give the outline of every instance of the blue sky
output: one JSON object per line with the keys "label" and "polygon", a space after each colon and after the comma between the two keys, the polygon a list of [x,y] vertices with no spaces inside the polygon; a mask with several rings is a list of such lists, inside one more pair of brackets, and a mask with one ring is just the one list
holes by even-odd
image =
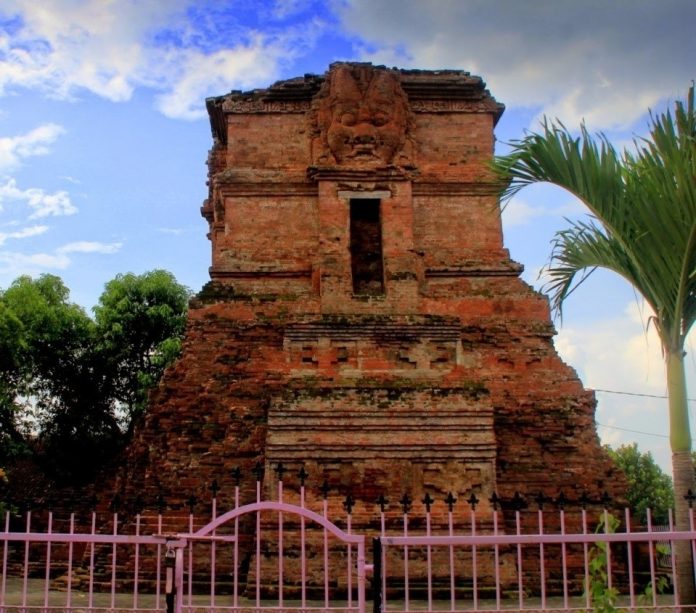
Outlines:
{"label": "blue sky", "polygon": [[[199,209],[206,194],[206,156],[212,140],[204,108],[204,97],[270,85],[275,80],[325,71],[332,60],[357,60],[409,68],[458,68],[483,76],[494,96],[508,107],[496,131],[500,143],[519,137],[546,113],[576,127],[583,119],[592,131],[604,131],[620,148],[646,131],[648,108],[658,111],[683,94],[696,76],[696,4],[691,0],[585,0],[571,3],[554,0],[325,0],[209,0],[5,0],[0,7],[0,287],[7,287],[19,274],[60,274],[72,292],[72,299],[90,310],[106,283],[118,273],[166,268],[196,292],[208,279],[210,250]],[[645,333],[647,317],[628,286],[609,274],[599,274],[570,300],[555,343],[565,360],[577,369],[587,387],[660,396],[665,393],[662,359],[652,332]],[[504,213],[505,242],[513,258],[526,266],[525,279],[539,288],[538,273],[547,261],[554,232],[565,226],[564,218],[582,215],[582,208],[564,193],[540,186],[523,191]],[[669,461],[665,399],[598,392],[598,433],[612,445],[635,440],[667,469]],[[691,349],[686,357],[691,396],[696,396],[696,366]]]}

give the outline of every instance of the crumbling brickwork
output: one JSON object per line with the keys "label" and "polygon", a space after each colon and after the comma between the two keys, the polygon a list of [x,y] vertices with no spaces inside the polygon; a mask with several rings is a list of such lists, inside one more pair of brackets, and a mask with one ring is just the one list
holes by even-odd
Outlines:
{"label": "crumbling brickwork", "polygon": [[[207,486],[214,479],[229,492],[236,466],[248,473],[256,462],[266,463],[266,488],[271,488],[270,468],[280,462],[294,470],[304,465],[316,484],[326,479],[334,490],[371,505],[382,490],[395,499],[406,491],[417,501],[427,492],[440,501],[450,491],[463,499],[475,492],[484,508],[494,492],[507,499],[515,493],[599,497],[605,489],[612,491],[613,467],[601,449],[593,423],[594,397],[555,352],[548,300],[519,279],[523,267],[511,260],[503,244],[497,184],[488,168],[494,149],[494,127],[504,108],[491,97],[481,79],[461,71],[418,71],[339,63],[322,76],[309,75],[250,92],[235,92],[207,100],[214,143],[209,156],[209,196],[202,209],[212,246],[211,281],[192,302],[182,357],[164,376],[130,450],[128,470],[121,475],[120,487],[153,499],[160,493],[181,504],[191,493],[205,499]],[[249,479],[243,489],[244,502],[256,495]]]}

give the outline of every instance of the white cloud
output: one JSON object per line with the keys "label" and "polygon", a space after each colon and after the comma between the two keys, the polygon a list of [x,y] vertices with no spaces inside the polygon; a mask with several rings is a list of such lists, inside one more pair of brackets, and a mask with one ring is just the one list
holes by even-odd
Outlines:
{"label": "white cloud", "polygon": [[[613,446],[637,440],[642,451],[650,451],[665,470],[670,471],[670,456],[667,435],[669,430],[665,368],[659,341],[653,327],[646,328],[649,313],[640,311],[644,308],[633,302],[628,304],[622,317],[595,321],[583,326],[561,327],[555,342],[557,350],[564,360],[577,369],[585,387],[603,391],[595,392],[598,402],[596,420],[601,426],[597,429],[602,441]],[[696,390],[696,365],[688,359],[686,363],[687,383],[689,389]]]}
{"label": "white cloud", "polygon": [[71,254],[112,254],[118,252],[122,246],[122,243],[107,243],[84,241],[79,241],[60,246],[52,252],[43,252],[28,254],[19,252],[7,251],[0,252],[0,274],[13,278],[21,274],[33,275],[53,270],[66,270],[72,263]]}
{"label": "white cloud", "polygon": [[667,391],[664,376],[664,367],[659,340],[653,327],[647,325],[649,315],[641,311],[638,303],[632,302],[626,308],[622,317],[595,322],[584,327],[561,327],[557,338],[556,345],[560,354],[575,364],[584,375],[584,383],[589,387],[663,395]]}
{"label": "white cloud", "polygon": [[18,189],[15,179],[9,177],[4,184],[0,184],[0,209],[4,208],[4,204],[8,202],[24,202],[33,212],[29,215],[29,219],[37,219],[52,216],[63,216],[76,214],[78,209],[73,205],[67,192],[62,190],[52,193],[48,193],[39,188]]}
{"label": "white cloud", "polygon": [[372,61],[426,68],[461,68],[483,76],[489,84],[493,94],[508,105],[533,109],[538,108],[574,127],[584,117],[592,130],[628,126],[665,96],[682,96],[694,75],[696,4],[691,0],[635,0],[629,3],[594,0],[573,3],[550,0],[466,0],[443,0],[429,5],[413,0],[348,0],[339,5],[344,26],[350,34],[362,37],[361,56]]}
{"label": "white cloud", "polygon": [[122,246],[121,242],[113,243],[105,243],[90,241],[78,241],[61,246],[56,251],[56,253],[62,255],[72,253],[93,253],[112,254],[118,252]]}
{"label": "white cloud", "polygon": [[528,224],[538,217],[546,216],[547,212],[543,207],[531,205],[520,198],[512,198],[506,205],[502,212],[502,220],[505,227],[519,226]]}
{"label": "white cloud", "polygon": [[11,137],[0,137],[0,171],[6,171],[11,170],[19,166],[24,158],[33,156],[44,155],[50,152],[50,146],[65,130],[57,124],[49,123],[40,126],[23,135]]}
{"label": "white cloud", "polygon": [[116,2],[92,2],[88,0],[48,0],[38,3],[27,0],[10,0],[5,3],[4,14],[20,17],[21,25],[13,35],[6,37],[3,45],[6,59],[0,72],[0,91],[17,86],[38,89],[58,98],[70,98],[78,89],[86,89],[111,100],[118,101],[129,99],[136,84],[143,81],[143,42],[159,24],[166,25],[177,15],[182,3],[173,0],[166,3],[123,0]]}
{"label": "white cloud", "polygon": [[243,89],[265,84],[277,78],[280,59],[286,51],[282,46],[271,44],[263,35],[255,35],[248,45],[241,45],[232,49],[224,49],[208,54],[193,50],[172,52],[176,56],[172,63],[172,72],[176,73],[176,86],[158,97],[158,108],[165,115],[172,118],[195,119],[207,116],[203,102],[206,96],[218,95],[230,89],[230,84]]}
{"label": "white cloud", "polygon": [[[229,6],[177,0],[166,2],[142,2],[135,0],[96,2],[89,0],[46,0],[40,3],[28,0],[8,0],[0,14],[19,17],[18,27],[0,39],[0,52],[5,60],[0,66],[0,94],[20,88],[35,89],[55,98],[72,99],[84,90],[116,102],[130,99],[136,87],[149,87],[159,92],[158,107],[168,117],[195,119],[205,115],[204,98],[237,88],[259,87],[280,76],[280,67],[310,45],[319,32],[318,22],[312,19],[300,28],[279,23],[265,23],[263,33],[242,27],[230,20],[233,13]],[[302,9],[302,3],[279,3],[271,12],[277,20]]]}
{"label": "white cloud", "polygon": [[48,226],[42,225],[37,225],[33,226],[30,226],[14,232],[0,232],[0,245],[4,245],[7,240],[14,239],[22,239],[37,236],[44,233],[48,230]]}

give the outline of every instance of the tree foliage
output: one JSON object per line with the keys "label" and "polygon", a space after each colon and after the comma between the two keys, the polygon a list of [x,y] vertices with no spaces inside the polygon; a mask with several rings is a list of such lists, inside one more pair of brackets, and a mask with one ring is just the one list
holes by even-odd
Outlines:
{"label": "tree foliage", "polygon": [[178,284],[172,274],[163,270],[155,270],[141,275],[127,274],[119,275],[107,284],[94,311],[99,339],[115,379],[114,393],[126,413],[128,423],[132,426],[137,415],[142,412],[146,404],[148,391],[158,381],[167,365],[179,354],[186,320],[186,309],[190,292],[186,288]]}
{"label": "tree foliage", "polygon": [[85,477],[121,445],[130,430],[136,405],[142,411],[149,387],[157,383],[164,369],[177,355],[183,332],[188,291],[163,270],[139,275],[122,275],[108,283],[99,303],[97,321],[90,318],[82,307],[70,302],[68,290],[58,276],[43,275],[36,279],[26,276],[17,278],[8,289],[0,292],[0,465],[21,455],[31,455],[57,478]]}
{"label": "tree foliage", "polygon": [[650,508],[653,524],[664,525],[668,523],[668,512],[674,505],[674,493],[671,478],[657,465],[650,452],[641,452],[636,443],[622,445],[616,449],[606,446],[605,448],[613,460],[625,474],[628,480],[627,501],[634,517],[643,523],[646,519],[646,510]]}

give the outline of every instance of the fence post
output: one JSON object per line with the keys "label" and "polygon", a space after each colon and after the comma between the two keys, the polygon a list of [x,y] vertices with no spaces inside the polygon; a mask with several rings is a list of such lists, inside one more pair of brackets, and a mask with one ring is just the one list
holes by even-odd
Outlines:
{"label": "fence post", "polygon": [[169,543],[167,543],[165,557],[165,591],[166,613],[174,613],[175,597],[175,552]]}
{"label": "fence post", "polygon": [[377,537],[372,538],[373,546],[373,570],[372,585],[373,607],[373,613],[382,613],[382,548],[381,539]]}

